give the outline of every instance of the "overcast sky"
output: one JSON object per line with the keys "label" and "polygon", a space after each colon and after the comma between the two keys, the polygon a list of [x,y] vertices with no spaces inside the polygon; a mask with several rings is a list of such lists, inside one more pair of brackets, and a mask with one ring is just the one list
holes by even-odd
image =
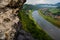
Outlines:
{"label": "overcast sky", "polygon": [[60,0],[27,0],[26,4],[54,4],[60,2]]}

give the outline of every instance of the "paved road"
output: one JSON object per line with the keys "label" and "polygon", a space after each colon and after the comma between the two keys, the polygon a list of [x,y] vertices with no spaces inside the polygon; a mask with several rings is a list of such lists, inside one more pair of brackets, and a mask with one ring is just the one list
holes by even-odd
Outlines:
{"label": "paved road", "polygon": [[55,26],[49,22],[44,19],[41,15],[39,15],[38,11],[34,11],[32,14],[32,16],[37,22],[45,32],[49,35],[55,40],[60,40],[60,29]]}

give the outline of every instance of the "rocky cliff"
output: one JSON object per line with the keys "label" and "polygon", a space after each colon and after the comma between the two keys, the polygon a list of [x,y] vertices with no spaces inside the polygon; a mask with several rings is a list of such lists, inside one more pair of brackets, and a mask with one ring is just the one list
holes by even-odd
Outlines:
{"label": "rocky cliff", "polygon": [[16,28],[18,28],[18,25],[19,19],[17,15],[19,13],[17,12],[22,6],[26,1],[27,0],[0,0],[0,40],[13,40],[16,32],[17,32]]}
{"label": "rocky cliff", "polygon": [[17,16],[18,12],[22,7],[23,5],[26,1],[27,0],[0,0],[0,40],[34,40],[34,39],[31,35],[31,34],[22,29],[22,24],[19,20],[19,17]]}

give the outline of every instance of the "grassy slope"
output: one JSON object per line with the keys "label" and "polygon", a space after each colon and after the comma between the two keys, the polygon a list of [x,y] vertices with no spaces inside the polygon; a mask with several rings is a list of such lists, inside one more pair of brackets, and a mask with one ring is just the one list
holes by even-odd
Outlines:
{"label": "grassy slope", "polygon": [[20,20],[22,23],[24,31],[25,29],[28,33],[29,31],[35,39],[42,40],[52,40],[43,30],[38,26],[40,25],[35,24],[37,23],[33,21],[32,18],[31,14],[27,15],[25,11],[21,10],[23,11],[19,11],[21,12],[17,15],[20,16]]}
{"label": "grassy slope", "polygon": [[44,13],[40,10],[38,11],[41,16],[42,16],[47,20],[53,24],[60,28],[60,21],[54,19],[49,16],[46,16],[42,14]]}
{"label": "grassy slope", "polygon": [[54,13],[60,12],[60,9],[54,8],[48,10],[51,12]]}

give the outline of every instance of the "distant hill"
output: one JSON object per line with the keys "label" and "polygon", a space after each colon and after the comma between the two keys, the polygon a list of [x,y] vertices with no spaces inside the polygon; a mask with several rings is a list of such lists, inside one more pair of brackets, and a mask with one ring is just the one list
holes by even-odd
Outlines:
{"label": "distant hill", "polygon": [[37,6],[29,4],[25,4],[23,7],[24,10],[35,10],[39,9]]}
{"label": "distant hill", "polygon": [[23,7],[23,9],[28,10],[36,10],[42,8],[55,8],[59,6],[60,4],[60,3],[56,3],[58,4],[38,4],[34,5],[30,4],[25,4]]}
{"label": "distant hill", "polygon": [[58,7],[56,5],[52,4],[38,4],[35,6],[42,7],[47,7],[45,8],[54,7]]}
{"label": "distant hill", "polygon": [[55,4],[60,7],[60,2],[58,3]]}
{"label": "distant hill", "polygon": [[60,2],[58,3],[55,4],[60,6]]}

